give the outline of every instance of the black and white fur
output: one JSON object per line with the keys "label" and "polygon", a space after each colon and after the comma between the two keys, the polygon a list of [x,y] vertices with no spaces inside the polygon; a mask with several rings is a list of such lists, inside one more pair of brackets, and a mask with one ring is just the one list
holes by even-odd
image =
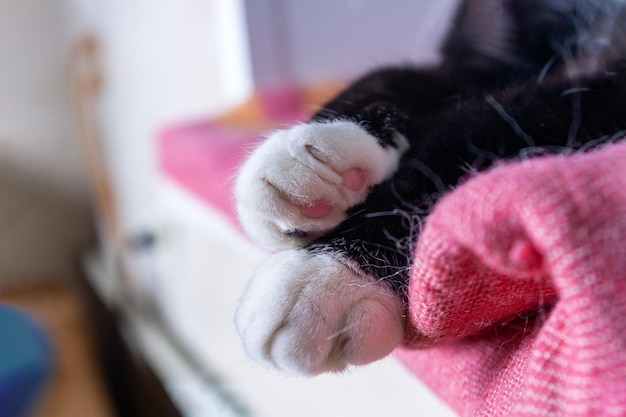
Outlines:
{"label": "black and white fur", "polygon": [[289,371],[306,374],[341,370],[352,364],[365,364],[387,355],[403,340],[406,290],[412,258],[422,221],[437,198],[464,178],[505,158],[521,158],[556,152],[568,153],[616,138],[626,127],[626,62],[623,58],[626,27],[624,0],[467,0],[461,7],[456,22],[443,48],[443,62],[435,68],[391,67],[373,72],[358,80],[323,107],[308,123],[273,133],[247,160],[238,177],[235,191],[240,221],[252,238],[267,248],[281,250],[261,264],[243,297],[235,320],[247,351],[255,360]]}

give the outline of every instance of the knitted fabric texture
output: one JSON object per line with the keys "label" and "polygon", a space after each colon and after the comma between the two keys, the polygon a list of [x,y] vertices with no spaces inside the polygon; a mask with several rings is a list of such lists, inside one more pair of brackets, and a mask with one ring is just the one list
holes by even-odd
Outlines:
{"label": "knitted fabric texture", "polygon": [[564,156],[553,156],[508,164],[479,175],[463,184],[440,201],[426,222],[416,253],[409,294],[409,324],[405,346],[397,351],[397,357],[463,416],[626,416],[626,144],[613,144],[594,152]]}

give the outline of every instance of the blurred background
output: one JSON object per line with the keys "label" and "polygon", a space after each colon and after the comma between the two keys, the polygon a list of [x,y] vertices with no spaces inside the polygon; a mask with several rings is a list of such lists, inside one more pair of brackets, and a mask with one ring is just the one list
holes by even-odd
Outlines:
{"label": "blurred background", "polygon": [[[265,131],[300,121],[351,79],[378,65],[437,62],[437,49],[456,7],[457,0],[316,0],[0,0],[0,303],[15,306],[31,316],[52,347],[51,370],[28,412],[38,416],[196,416],[391,415],[421,408],[428,415],[445,415],[450,411],[391,359],[345,376],[330,376],[308,381],[281,376],[252,364],[244,355],[232,325],[232,315],[245,282],[265,253],[246,240],[233,220],[229,186],[238,163]],[[0,343],[11,338],[0,325]]]}

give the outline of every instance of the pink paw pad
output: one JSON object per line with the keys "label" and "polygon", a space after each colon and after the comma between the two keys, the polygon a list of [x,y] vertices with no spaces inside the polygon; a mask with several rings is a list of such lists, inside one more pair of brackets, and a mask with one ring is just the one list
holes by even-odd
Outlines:
{"label": "pink paw pad", "polygon": [[367,178],[365,171],[359,168],[351,168],[344,172],[342,176],[344,182],[346,186],[352,190],[357,191],[361,189],[365,185]]}
{"label": "pink paw pad", "polygon": [[[367,181],[367,176],[365,171],[360,168],[350,168],[342,174],[342,179],[345,186],[354,191],[359,191],[364,187]],[[318,200],[309,204],[303,205],[300,208],[302,214],[307,217],[312,218],[321,218],[327,216],[332,211],[332,207],[330,203],[324,200]]]}
{"label": "pink paw pad", "polygon": [[306,205],[301,206],[301,213],[305,216],[311,218],[319,218],[323,217],[327,215],[331,212],[332,208],[330,204],[323,200],[319,200]]}

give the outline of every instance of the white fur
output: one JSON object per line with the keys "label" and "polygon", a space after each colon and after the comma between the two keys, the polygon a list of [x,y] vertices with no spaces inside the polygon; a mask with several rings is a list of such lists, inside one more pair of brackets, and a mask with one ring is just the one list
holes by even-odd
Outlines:
{"label": "white fur", "polygon": [[247,288],[236,314],[236,326],[243,340],[245,349],[252,358],[267,365],[298,374],[313,375],[328,371],[340,371],[348,366],[369,363],[388,355],[403,339],[403,307],[401,299],[384,285],[350,267],[347,261],[327,253],[313,253],[300,248],[273,254],[258,270]]}
{"label": "white fur", "polygon": [[[257,148],[243,166],[236,181],[235,194],[240,221],[246,231],[257,243],[272,249],[280,249],[303,245],[314,238],[332,229],[345,219],[346,210],[365,200],[370,187],[390,177],[397,167],[401,154],[409,147],[405,139],[397,134],[398,148],[383,148],[376,139],[355,123],[346,120],[329,123],[312,123],[298,125],[289,129],[276,132]],[[354,190],[344,184],[342,174],[353,168],[359,168],[365,173],[366,183],[362,189]],[[317,218],[306,217],[302,212],[301,207],[321,200],[328,202],[333,209],[327,215]],[[306,238],[289,236],[284,233],[293,230],[305,231],[309,234]]]}

